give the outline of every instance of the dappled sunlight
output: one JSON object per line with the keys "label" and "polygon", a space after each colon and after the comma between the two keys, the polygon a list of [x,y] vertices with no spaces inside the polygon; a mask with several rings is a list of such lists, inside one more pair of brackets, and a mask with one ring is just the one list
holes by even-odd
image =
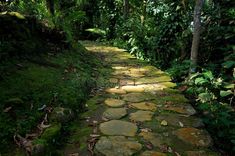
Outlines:
{"label": "dappled sunlight", "polygon": [[[91,43],[87,44],[85,44],[86,49],[90,50],[88,51],[97,52],[108,53],[112,53],[116,54],[118,52],[125,52],[126,50],[115,47],[108,46],[96,45],[91,45]],[[122,56],[121,54],[120,56]]]}
{"label": "dappled sunlight", "polygon": [[193,1],[181,0],[65,0],[1,0],[0,5],[0,111],[0,156],[21,156],[25,155],[40,156],[62,155],[71,156],[187,156],[235,156],[235,64],[234,27],[235,21],[234,0],[219,1],[213,0],[197,0]]}
{"label": "dappled sunlight", "polygon": [[[113,69],[108,80],[110,87],[105,89],[105,92],[113,96],[112,98],[107,98],[104,102],[107,108],[102,117],[105,118],[105,122],[101,123],[100,127],[102,135],[115,135],[139,137],[150,142],[152,146],[159,148],[165,143],[170,144],[174,147],[184,150],[192,149],[193,145],[207,147],[209,144],[209,135],[205,135],[205,139],[194,137],[193,135],[189,134],[191,131],[183,130],[184,126],[188,126],[193,127],[202,125],[197,117],[192,117],[196,112],[194,108],[189,103],[187,99],[176,90],[173,88],[177,85],[171,81],[171,77],[163,71],[155,67],[146,64],[136,59],[124,50],[113,47],[109,47],[97,44],[90,46],[90,42],[87,48],[93,52],[98,52],[104,55],[105,60]],[[130,123],[147,123],[146,130],[141,130],[138,135],[136,131],[126,125],[134,126]],[[110,141],[114,138],[110,137],[104,139],[103,136],[96,146],[97,149],[103,149],[99,146],[106,144],[102,141]],[[166,140],[162,132],[166,133],[170,136]],[[164,118],[160,117],[166,113],[170,116]],[[181,137],[181,131],[183,132],[187,138]],[[173,134],[176,129],[180,133]],[[149,131],[148,128],[150,128],[157,131]],[[192,131],[198,131],[198,129],[193,129]],[[206,144],[200,143],[204,141]],[[194,125],[193,121],[197,122]],[[190,140],[186,141],[188,137]],[[136,143],[141,146],[137,141]],[[156,133],[160,131],[162,133]]]}

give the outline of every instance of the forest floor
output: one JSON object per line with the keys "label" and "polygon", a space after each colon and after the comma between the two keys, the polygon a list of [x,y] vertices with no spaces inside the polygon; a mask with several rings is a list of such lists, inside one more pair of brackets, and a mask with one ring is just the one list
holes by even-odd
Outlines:
{"label": "forest floor", "polygon": [[174,155],[179,156],[183,155],[192,156],[209,156],[220,155],[213,150],[213,142],[210,136],[204,129],[204,125],[200,118],[197,117],[197,113],[183,94],[173,87],[177,85],[172,83],[170,76],[166,73],[135,58],[128,53],[121,49],[91,42],[83,42],[84,46],[90,51],[100,56],[108,68],[112,67],[112,72],[108,78],[105,87],[98,89],[97,94],[87,102],[88,111],[82,115],[82,121],[73,122],[73,132],[69,138],[62,152],[66,155],[75,156],[86,155],[125,156],[133,155],[150,156],[157,156]]}

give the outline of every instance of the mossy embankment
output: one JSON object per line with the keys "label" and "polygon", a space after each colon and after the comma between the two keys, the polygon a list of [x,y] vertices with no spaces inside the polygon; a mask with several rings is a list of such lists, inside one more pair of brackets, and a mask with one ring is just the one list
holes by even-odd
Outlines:
{"label": "mossy embankment", "polygon": [[[103,76],[107,74],[107,70],[103,70],[103,65],[96,55],[89,53],[79,42],[68,43],[63,39],[63,34],[56,30],[47,28],[45,25],[36,23],[31,19],[15,13],[7,13],[0,16],[0,20],[8,26],[4,25],[1,30],[0,63],[0,111],[0,137],[1,141],[0,150],[0,155],[20,155],[21,150],[17,150],[14,141],[13,136],[19,135],[28,140],[31,146],[43,144],[46,148],[49,147],[50,151],[46,153],[54,153],[53,149],[63,144],[61,140],[66,139],[60,136],[65,136],[65,130],[71,120],[79,117],[80,114],[86,110],[85,103],[89,96],[92,90],[103,83]],[[45,128],[39,133],[38,127]],[[26,134],[34,134],[34,137]],[[72,115],[68,117],[65,115]],[[49,126],[49,128],[44,127]]]}

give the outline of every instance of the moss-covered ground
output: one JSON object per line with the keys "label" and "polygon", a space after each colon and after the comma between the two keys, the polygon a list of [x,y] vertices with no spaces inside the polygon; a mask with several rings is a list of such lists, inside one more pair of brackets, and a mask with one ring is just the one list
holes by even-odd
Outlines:
{"label": "moss-covered ground", "polygon": [[[13,152],[15,148],[12,137],[17,133],[24,137],[27,134],[33,133],[45,114],[45,108],[65,107],[73,110],[77,119],[82,112],[86,111],[86,101],[90,96],[94,88],[104,84],[104,79],[103,77],[109,73],[109,67],[103,68],[104,65],[98,56],[86,50],[81,44],[77,43],[77,45],[71,49],[62,51],[58,53],[48,53],[38,56],[33,56],[32,60],[28,59],[27,60],[21,59],[12,59],[6,63],[2,62],[1,65],[1,71],[5,71],[0,75],[0,127],[1,131],[0,136],[1,141],[0,148],[0,154],[4,155],[4,153],[15,155]],[[52,141],[54,137],[49,134],[42,134],[41,140],[48,140]],[[64,144],[59,142],[54,144]],[[49,135],[50,138],[46,137]]]}

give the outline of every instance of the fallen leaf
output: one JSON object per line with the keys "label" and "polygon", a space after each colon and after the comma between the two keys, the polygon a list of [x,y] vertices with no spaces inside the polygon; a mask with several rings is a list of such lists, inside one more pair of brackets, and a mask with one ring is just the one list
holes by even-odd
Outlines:
{"label": "fallen leaf", "polygon": [[175,152],[175,155],[178,156],[182,156],[177,152]]}
{"label": "fallen leaf", "polygon": [[165,120],[164,119],[161,123],[162,126],[167,126],[168,124],[169,123]]}
{"label": "fallen leaf", "polygon": [[160,146],[160,150],[164,153],[168,152],[168,145],[164,144]]}
{"label": "fallen leaf", "polygon": [[179,122],[180,127],[184,127],[184,124],[181,122]]}
{"label": "fallen leaf", "polygon": [[174,152],[173,151],[171,147],[168,147],[168,152],[170,153]]}
{"label": "fallen leaf", "polygon": [[152,143],[148,142],[147,142],[144,144],[145,146],[148,150],[152,150],[153,148],[153,147]]}
{"label": "fallen leaf", "polygon": [[94,138],[99,137],[101,136],[97,134],[90,134],[90,137]]}
{"label": "fallen leaf", "polygon": [[142,132],[151,132],[152,130],[148,128],[143,128],[139,130]]}
{"label": "fallen leaf", "polygon": [[5,108],[3,112],[5,113],[9,112],[12,108],[13,107],[7,107],[6,110]]}
{"label": "fallen leaf", "polygon": [[181,92],[182,92],[186,91],[188,88],[189,87],[185,85],[178,88]]}

